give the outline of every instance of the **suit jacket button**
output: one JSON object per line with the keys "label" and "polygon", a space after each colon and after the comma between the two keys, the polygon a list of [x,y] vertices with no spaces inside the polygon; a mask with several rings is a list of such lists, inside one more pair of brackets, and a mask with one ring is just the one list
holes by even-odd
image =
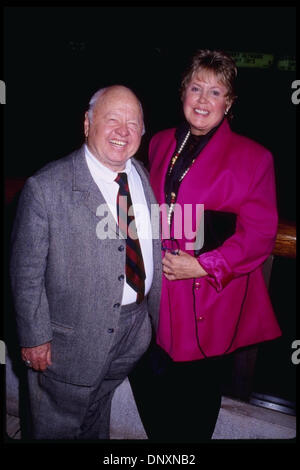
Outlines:
{"label": "suit jacket button", "polygon": [[119,251],[124,251],[124,246],[122,245],[121,244],[118,248]]}
{"label": "suit jacket button", "polygon": [[119,308],[120,307],[120,303],[117,303],[112,306],[115,308]]}
{"label": "suit jacket button", "polygon": [[113,328],[109,328],[107,331],[109,332],[107,333],[113,333],[114,331],[114,329]]}
{"label": "suit jacket button", "polygon": [[124,274],[122,274],[118,276],[118,280],[121,281],[124,279]]}

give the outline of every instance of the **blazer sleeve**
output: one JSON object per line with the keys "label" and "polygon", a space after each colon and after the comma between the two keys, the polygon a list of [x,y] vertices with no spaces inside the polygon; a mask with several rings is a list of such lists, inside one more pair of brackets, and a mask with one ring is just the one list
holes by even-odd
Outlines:
{"label": "blazer sleeve", "polygon": [[261,265],[272,252],[276,238],[278,219],[276,199],[275,176],[273,162],[273,158],[270,152],[265,151],[260,159],[245,193],[245,195],[238,210],[236,228],[234,235],[229,238],[218,248],[209,252],[204,253],[198,257],[199,262],[209,275],[204,278],[215,287],[217,291],[221,291],[231,280],[240,276],[251,272]]}
{"label": "blazer sleeve", "polygon": [[15,307],[20,345],[24,347],[34,347],[52,340],[52,330],[50,322],[49,307],[45,287],[45,275],[49,242],[48,218],[45,203],[41,189],[35,178],[31,177],[26,182],[20,197],[11,240],[11,253],[10,272],[12,291]]}

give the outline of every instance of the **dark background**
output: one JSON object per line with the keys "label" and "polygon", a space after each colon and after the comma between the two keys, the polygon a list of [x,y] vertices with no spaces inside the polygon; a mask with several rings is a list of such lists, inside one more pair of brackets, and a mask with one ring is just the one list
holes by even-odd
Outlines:
{"label": "dark background", "polygon": [[[117,83],[133,88],[143,104],[146,130],[138,156],[146,164],[148,143],[153,134],[159,130],[177,125],[182,117],[179,90],[182,73],[194,52],[199,48],[220,49],[238,52],[269,53],[275,56],[274,65],[268,69],[250,68],[239,68],[237,88],[238,99],[234,107],[233,130],[256,140],[273,152],[276,173],[279,216],[294,222],[296,216],[296,105],[291,102],[292,82],[297,79],[296,72],[279,70],[276,65],[278,58],[283,56],[296,57],[296,9],[292,7],[118,7],[109,7],[7,7],[4,11],[4,73],[2,77],[6,84],[6,103],[4,107],[4,173],[6,178],[27,177],[48,162],[63,156],[80,146],[83,141],[83,118],[90,97],[98,88]],[[270,288],[273,303],[284,337],[261,347],[255,381],[257,390],[276,394],[290,400],[295,400],[295,367],[291,363],[291,344],[295,337],[295,261],[276,258],[274,264]]]}
{"label": "dark background", "polygon": [[144,108],[146,132],[138,157],[146,162],[149,139],[156,131],[176,125],[181,118],[181,104],[178,91],[182,74],[192,54],[199,48],[222,48],[229,51],[272,53],[275,57],[274,66],[268,69],[239,68],[238,77],[238,99],[234,108],[235,118],[232,124],[233,129],[260,142],[273,152],[276,171],[280,217],[295,220],[295,162],[296,106],[291,102],[292,85],[297,73],[279,70],[275,63],[280,56],[296,56],[296,8],[278,7],[126,7],[6,7],[4,18],[4,76],[0,78],[6,82],[5,131],[5,174],[10,177],[28,176],[49,161],[59,158],[82,144],[83,117],[90,97],[98,88],[111,84],[121,83],[133,88],[141,100]]}

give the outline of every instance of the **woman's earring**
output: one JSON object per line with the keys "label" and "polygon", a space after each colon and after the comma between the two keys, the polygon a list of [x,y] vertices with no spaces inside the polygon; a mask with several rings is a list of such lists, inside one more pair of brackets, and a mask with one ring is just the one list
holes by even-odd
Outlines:
{"label": "woman's earring", "polygon": [[226,109],[224,114],[227,115],[228,113],[228,109]]}

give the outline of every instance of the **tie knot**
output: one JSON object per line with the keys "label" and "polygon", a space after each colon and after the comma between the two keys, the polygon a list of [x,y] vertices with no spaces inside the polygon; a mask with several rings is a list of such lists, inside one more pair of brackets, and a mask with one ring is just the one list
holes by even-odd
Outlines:
{"label": "tie knot", "polygon": [[127,175],[126,172],[120,172],[115,179],[115,183],[116,182],[120,185],[124,185],[122,186],[128,185]]}

